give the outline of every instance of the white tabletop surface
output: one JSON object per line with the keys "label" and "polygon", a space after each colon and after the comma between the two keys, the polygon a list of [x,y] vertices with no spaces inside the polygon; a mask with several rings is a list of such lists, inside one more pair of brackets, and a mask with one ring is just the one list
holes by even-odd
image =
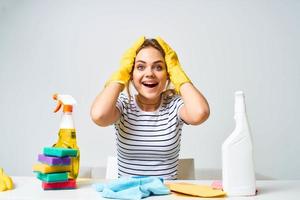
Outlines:
{"label": "white tabletop surface", "polygon": [[[50,190],[44,191],[41,186],[41,181],[34,177],[12,177],[15,185],[14,189],[4,192],[0,192],[0,199],[68,199],[73,199],[71,200],[82,199],[88,200],[93,199],[106,199],[101,197],[101,193],[97,192],[92,186],[93,183],[104,183],[106,180],[88,179],[78,179],[77,182],[78,188],[73,190]],[[257,185],[258,193],[256,196],[246,197],[232,197],[214,198],[210,198],[210,199],[249,200],[296,200],[300,199],[300,180],[274,180],[270,181],[257,181]],[[184,197],[180,197],[173,194],[169,195],[159,196],[154,196],[145,198],[151,200],[196,199],[200,199],[202,198],[189,197],[191,198]],[[196,183],[200,184],[211,185],[212,181],[206,180],[196,180],[190,181],[180,180],[180,182],[185,182]]]}

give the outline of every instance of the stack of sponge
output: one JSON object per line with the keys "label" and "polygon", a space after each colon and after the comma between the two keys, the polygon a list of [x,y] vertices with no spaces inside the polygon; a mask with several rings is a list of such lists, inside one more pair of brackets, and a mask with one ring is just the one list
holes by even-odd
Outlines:
{"label": "stack of sponge", "polygon": [[41,163],[33,165],[33,171],[37,174],[37,178],[42,181],[42,187],[44,190],[67,189],[76,189],[76,179],[68,179],[68,174],[72,169],[71,161],[71,157],[77,157],[77,150],[75,149],[64,148],[54,147],[45,147],[43,150],[43,154],[38,154],[38,161]]}

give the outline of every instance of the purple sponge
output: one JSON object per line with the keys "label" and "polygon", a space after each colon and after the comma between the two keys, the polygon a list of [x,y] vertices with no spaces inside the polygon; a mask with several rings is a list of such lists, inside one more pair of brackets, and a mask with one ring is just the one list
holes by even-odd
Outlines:
{"label": "purple sponge", "polygon": [[38,157],[38,161],[39,161],[46,164],[51,165],[69,165],[71,161],[70,157],[55,157],[47,156],[43,154],[39,154]]}

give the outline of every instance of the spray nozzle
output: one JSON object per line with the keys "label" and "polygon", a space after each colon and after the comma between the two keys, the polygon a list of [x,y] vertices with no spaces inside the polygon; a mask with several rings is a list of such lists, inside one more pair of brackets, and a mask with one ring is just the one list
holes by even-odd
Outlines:
{"label": "spray nozzle", "polygon": [[62,105],[63,105],[63,112],[72,112],[73,106],[74,105],[76,105],[76,100],[70,95],[66,95],[54,94],[53,97],[54,100],[57,100],[57,105],[54,111],[55,112],[59,111]]}

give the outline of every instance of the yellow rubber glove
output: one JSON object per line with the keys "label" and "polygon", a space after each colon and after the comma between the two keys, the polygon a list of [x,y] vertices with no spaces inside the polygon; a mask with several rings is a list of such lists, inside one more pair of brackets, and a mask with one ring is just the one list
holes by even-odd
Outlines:
{"label": "yellow rubber glove", "polygon": [[0,191],[4,191],[9,190],[13,188],[13,182],[11,178],[12,177],[10,177],[4,172],[3,168],[0,168]]}
{"label": "yellow rubber glove", "polygon": [[176,53],[162,38],[158,37],[156,39],[160,45],[163,49],[165,53],[165,58],[168,74],[169,72],[170,79],[175,88],[176,92],[179,93],[181,85],[188,82],[192,82],[190,80],[183,70],[179,61]]}
{"label": "yellow rubber glove", "polygon": [[106,83],[105,86],[112,82],[117,82],[126,85],[130,78],[130,73],[134,64],[134,61],[136,56],[136,52],[140,46],[144,43],[146,37],[142,36],[134,43],[134,45],[124,53],[121,59],[120,66],[118,70],[114,73]]}

